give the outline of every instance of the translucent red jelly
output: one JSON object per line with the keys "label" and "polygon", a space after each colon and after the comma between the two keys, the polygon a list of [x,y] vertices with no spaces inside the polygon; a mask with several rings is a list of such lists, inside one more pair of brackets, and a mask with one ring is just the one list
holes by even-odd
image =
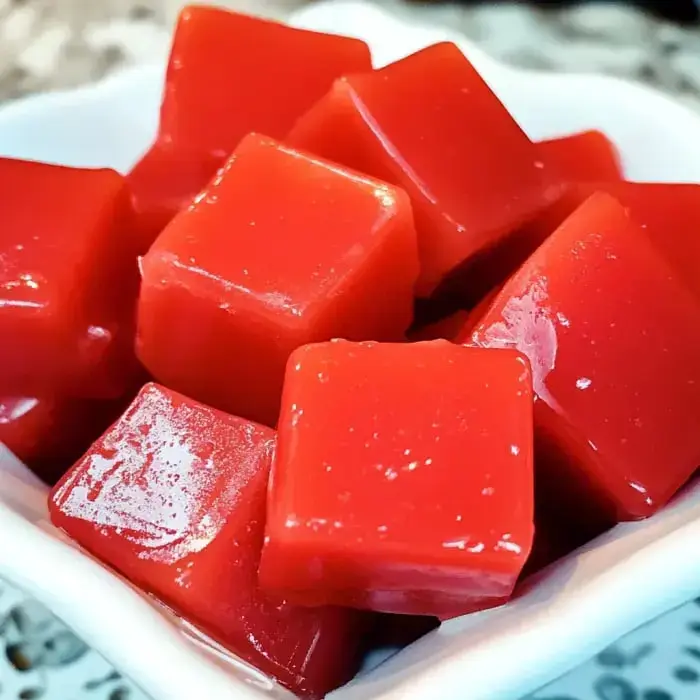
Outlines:
{"label": "translucent red jelly", "polygon": [[467,348],[441,340],[424,343],[402,344],[353,343],[338,341],[301,347],[289,359],[279,426],[277,458],[271,479],[265,544],[259,572],[261,585],[303,605],[341,604],[382,611],[447,617],[507,601],[529,553],[533,535],[532,464],[532,399],[530,373],[526,361],[520,353]]}
{"label": "translucent red jelly", "polygon": [[[622,186],[622,173],[617,152],[611,141],[599,131],[586,131],[568,136],[535,143],[538,155],[547,166],[556,170],[567,184],[559,199],[513,233],[503,245],[493,247],[454,270],[441,287],[441,294],[448,296],[459,305],[472,308],[491,288],[501,285],[572,211],[597,189],[580,183],[597,182],[608,182]],[[580,196],[579,190],[587,192],[587,196]]]}
{"label": "translucent red jelly", "polygon": [[142,260],[143,281],[139,307],[138,354],[153,376],[164,384],[215,407],[273,426],[277,420],[285,363],[291,351],[304,343],[338,337],[353,339],[402,339],[412,319],[413,287],[418,271],[416,244],[409,202],[402,191],[335,165],[299,153],[262,136],[251,135],[243,140],[226,166],[192,206],[172,221]]}
{"label": "translucent red jelly", "polygon": [[557,174],[540,158],[535,147],[458,48],[454,44],[444,43],[432,46],[377,71],[343,78],[335,83],[331,92],[298,121],[285,141],[405,188],[412,201],[419,235],[421,270],[418,292],[428,296],[448,272],[478,252],[492,247],[558,197],[561,182]]}
{"label": "translucent red jelly", "polygon": [[595,130],[591,130],[540,142],[536,144],[538,152],[544,161],[556,167],[564,179],[573,183],[593,182],[618,181],[622,179],[622,171],[618,153],[614,145],[602,132]]}
{"label": "translucent red jelly", "polygon": [[565,196],[525,229],[527,252],[531,252],[579,206],[595,192],[602,191],[614,197],[629,210],[629,214],[645,235],[672,266],[675,273],[681,277],[686,285],[700,298],[700,200],[700,185],[693,184],[640,183],[632,182],[599,182],[579,184],[570,188]]}
{"label": "translucent red jelly", "polygon": [[472,335],[472,343],[489,347],[517,348],[529,357],[534,375],[536,437],[544,470],[541,483],[555,499],[573,498],[581,508],[622,521],[648,516],[669,500],[700,464],[700,436],[695,426],[700,405],[700,302],[688,292],[622,205],[608,195],[600,193],[589,199],[538,249],[504,287]]}
{"label": "translucent red jelly", "polygon": [[210,409],[155,384],[146,385],[121,419],[84,456],[54,489],[50,502],[51,520],[80,544],[144,590],[156,595],[180,614],[247,661],[302,696],[318,698],[352,676],[355,612],[334,608],[302,609],[259,592],[256,575],[263,538],[266,489],[275,436],[272,430]]}
{"label": "translucent red jelly", "polygon": [[105,401],[72,399],[23,397],[9,397],[0,399],[0,441],[47,483],[54,484],[119,414],[125,405],[123,401]]}
{"label": "translucent red jelly", "polygon": [[174,214],[190,202],[247,133],[257,131],[279,138],[284,136],[297,118],[323,96],[335,79],[348,72],[371,71],[370,52],[360,40],[302,30],[265,20],[210,7],[191,6],[182,11],[176,31],[168,68],[157,141],[130,176],[145,251],[157,233]]}
{"label": "translucent red jelly", "polygon": [[0,158],[0,209],[3,213],[0,228],[1,267],[0,272],[0,336],[7,340],[0,345],[0,394],[20,396],[67,395],[94,398],[120,396],[134,369],[133,346],[133,316],[138,280],[134,246],[130,237],[131,211],[125,179],[113,171],[78,169]]}

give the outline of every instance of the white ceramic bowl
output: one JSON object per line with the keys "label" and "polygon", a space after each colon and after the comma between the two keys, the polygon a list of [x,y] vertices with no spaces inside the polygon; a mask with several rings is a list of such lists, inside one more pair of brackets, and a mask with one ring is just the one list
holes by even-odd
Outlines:
{"label": "white ceramic bowl", "polygon": [[[336,700],[510,700],[515,700],[560,675],[630,629],[688,599],[700,589],[700,487],[694,487],[649,521],[623,525],[526,583],[518,598],[504,607],[452,621],[330,696]],[[0,574],[37,597],[157,700],[252,700],[284,693],[226,654],[201,642],[165,611],[66,541],[46,520],[45,488],[0,446]],[[520,71],[500,65],[450,31],[407,25],[366,4],[328,1],[295,14],[295,25],[355,35],[370,42],[378,66],[436,41],[452,39],[463,48],[531,137],[540,138],[593,127],[604,130],[619,146],[628,178],[643,180],[700,182],[700,117],[654,91],[615,79],[590,75],[562,76]],[[163,65],[123,73],[96,86],[28,99],[0,110],[0,153],[79,166],[112,166],[125,172],[135,161],[155,133]]]}

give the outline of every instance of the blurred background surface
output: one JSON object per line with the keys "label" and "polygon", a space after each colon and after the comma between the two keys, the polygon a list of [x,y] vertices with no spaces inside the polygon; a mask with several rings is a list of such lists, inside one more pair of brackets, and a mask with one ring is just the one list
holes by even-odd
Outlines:
{"label": "blurred background surface", "polygon": [[[606,72],[650,83],[677,96],[700,110],[700,29],[696,21],[696,4],[691,0],[557,2],[552,0],[536,2],[412,2],[408,0],[374,0],[418,21],[447,25],[460,30],[497,57],[524,66],[549,70]],[[0,102],[37,91],[61,88],[92,81],[127,65],[165,59],[171,30],[179,9],[186,3],[180,0],[0,0]],[[213,0],[209,2],[282,19],[305,1],[301,0]],[[674,21],[669,17],[680,18],[686,22]]]}

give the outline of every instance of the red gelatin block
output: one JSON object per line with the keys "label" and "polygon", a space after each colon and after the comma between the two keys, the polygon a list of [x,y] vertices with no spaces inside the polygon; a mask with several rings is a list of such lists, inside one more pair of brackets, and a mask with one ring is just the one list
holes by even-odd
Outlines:
{"label": "red gelatin block", "polygon": [[0,159],[0,210],[2,214],[0,242],[3,264],[0,273],[0,336],[5,339],[0,350],[0,394],[26,396],[63,394],[91,398],[119,396],[134,367],[133,336],[128,333],[129,319],[133,320],[138,281],[135,251],[129,228],[132,223],[128,192],[124,178],[112,170],[76,169],[10,159]]}
{"label": "red gelatin block", "polygon": [[587,510],[619,520],[647,517],[668,501],[700,464],[700,436],[695,426],[700,405],[700,304],[681,284],[626,211],[614,198],[600,192],[589,199],[540,247],[514,277],[510,279],[472,335],[472,343],[488,347],[517,348],[530,358],[536,395],[535,420],[539,467],[543,464],[543,487],[558,500],[565,494]]}
{"label": "red gelatin block", "polygon": [[591,130],[540,142],[535,145],[543,161],[552,164],[568,182],[601,182],[622,180],[622,171],[618,152],[614,145],[601,131]]}
{"label": "red gelatin block", "polygon": [[298,118],[329,90],[334,79],[351,72],[372,70],[369,48],[360,40],[298,29],[265,20],[210,7],[193,6],[183,9],[178,23],[169,63],[157,142],[130,176],[145,251],[161,228],[202,189],[243,137],[251,131],[259,131],[281,139]]}
{"label": "red gelatin block", "polygon": [[244,139],[220,174],[189,209],[176,217],[142,260],[143,280],[139,310],[138,354],[158,381],[217,408],[273,426],[277,420],[285,363],[290,353],[304,343],[339,337],[354,339],[402,339],[412,319],[413,287],[418,271],[416,243],[409,202],[402,191],[284,147],[266,137],[251,135]]}
{"label": "red gelatin block", "polygon": [[54,484],[121,412],[125,405],[124,400],[106,401],[57,398],[9,397],[0,399],[0,441],[47,483]]}
{"label": "red gelatin block", "polygon": [[127,176],[132,193],[132,201],[135,212],[135,230],[139,243],[139,254],[145,253],[158,235],[176,213],[187,207],[201,190],[211,179],[223,162],[223,157],[196,157],[191,153],[178,153],[172,146],[157,140]]}
{"label": "red gelatin block", "polygon": [[700,297],[700,185],[694,184],[639,183],[624,182],[586,183],[572,187],[560,201],[526,228],[528,250],[533,251],[578,207],[597,191],[603,191],[614,197],[628,210],[631,217],[645,235],[670,264],[675,272],[696,296]]}
{"label": "red gelatin block", "polygon": [[277,457],[270,485],[266,539],[259,573],[261,585],[303,605],[338,604],[381,611],[448,617],[506,602],[529,553],[533,534],[532,403],[530,372],[525,359],[519,353],[467,348],[441,340],[426,343],[396,344],[333,342],[306,346],[296,351],[289,360],[279,427]]}
{"label": "red gelatin block", "polygon": [[86,549],[146,591],[163,600],[178,613],[245,660],[304,697],[321,697],[352,675],[354,613],[336,608],[302,609],[259,592],[256,575],[263,538],[266,489],[275,436],[272,430],[211,409],[154,384],[147,384],[123,416],[70,471],[52,492],[50,503],[51,520]]}
{"label": "red gelatin block", "polygon": [[377,71],[337,80],[329,94],[300,119],[285,141],[405,188],[413,205],[419,237],[421,271],[418,292],[427,297],[449,271],[478,252],[494,246],[558,197],[561,185],[557,174],[541,160],[535,147],[458,48],[450,42],[434,45]]}
{"label": "red gelatin block", "polygon": [[484,258],[477,271],[471,270],[460,271],[460,278],[455,281],[461,292],[456,295],[461,303],[468,303],[471,299],[463,290],[482,289],[505,280],[518,269],[533,252],[582,204],[596,192],[605,192],[613,196],[629,211],[632,218],[694,293],[700,297],[700,186],[695,184],[643,183],[620,181],[603,182],[573,183],[559,200],[509,239],[507,246],[500,247]]}
{"label": "red gelatin block", "polygon": [[616,149],[605,135],[597,131],[587,131],[576,134],[535,144],[542,162],[557,170],[570,185],[560,199],[544,210],[531,222],[512,234],[504,245],[494,247],[455,269],[440,288],[440,294],[450,297],[460,306],[472,307],[490,288],[502,284],[527,258],[537,247],[586,197],[578,192],[584,189],[589,197],[596,190],[587,185],[581,187],[580,182],[602,182],[621,183],[622,175]]}

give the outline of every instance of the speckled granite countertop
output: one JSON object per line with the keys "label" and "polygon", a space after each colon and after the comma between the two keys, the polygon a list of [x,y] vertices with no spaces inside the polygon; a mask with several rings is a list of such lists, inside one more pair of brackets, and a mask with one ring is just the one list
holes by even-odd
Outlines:
{"label": "speckled granite countertop", "polygon": [[[425,22],[445,24],[463,31],[494,55],[521,65],[557,70],[602,71],[641,80],[673,93],[700,110],[700,28],[683,28],[651,17],[636,9],[607,2],[596,2],[564,9],[535,9],[521,3],[487,4],[479,6],[410,2],[406,0],[376,0],[400,13],[408,13]],[[96,80],[124,65],[155,60],[167,54],[171,26],[183,1],[175,0],[0,0],[0,101],[34,92]],[[219,0],[219,4],[281,19],[305,0]]]}

